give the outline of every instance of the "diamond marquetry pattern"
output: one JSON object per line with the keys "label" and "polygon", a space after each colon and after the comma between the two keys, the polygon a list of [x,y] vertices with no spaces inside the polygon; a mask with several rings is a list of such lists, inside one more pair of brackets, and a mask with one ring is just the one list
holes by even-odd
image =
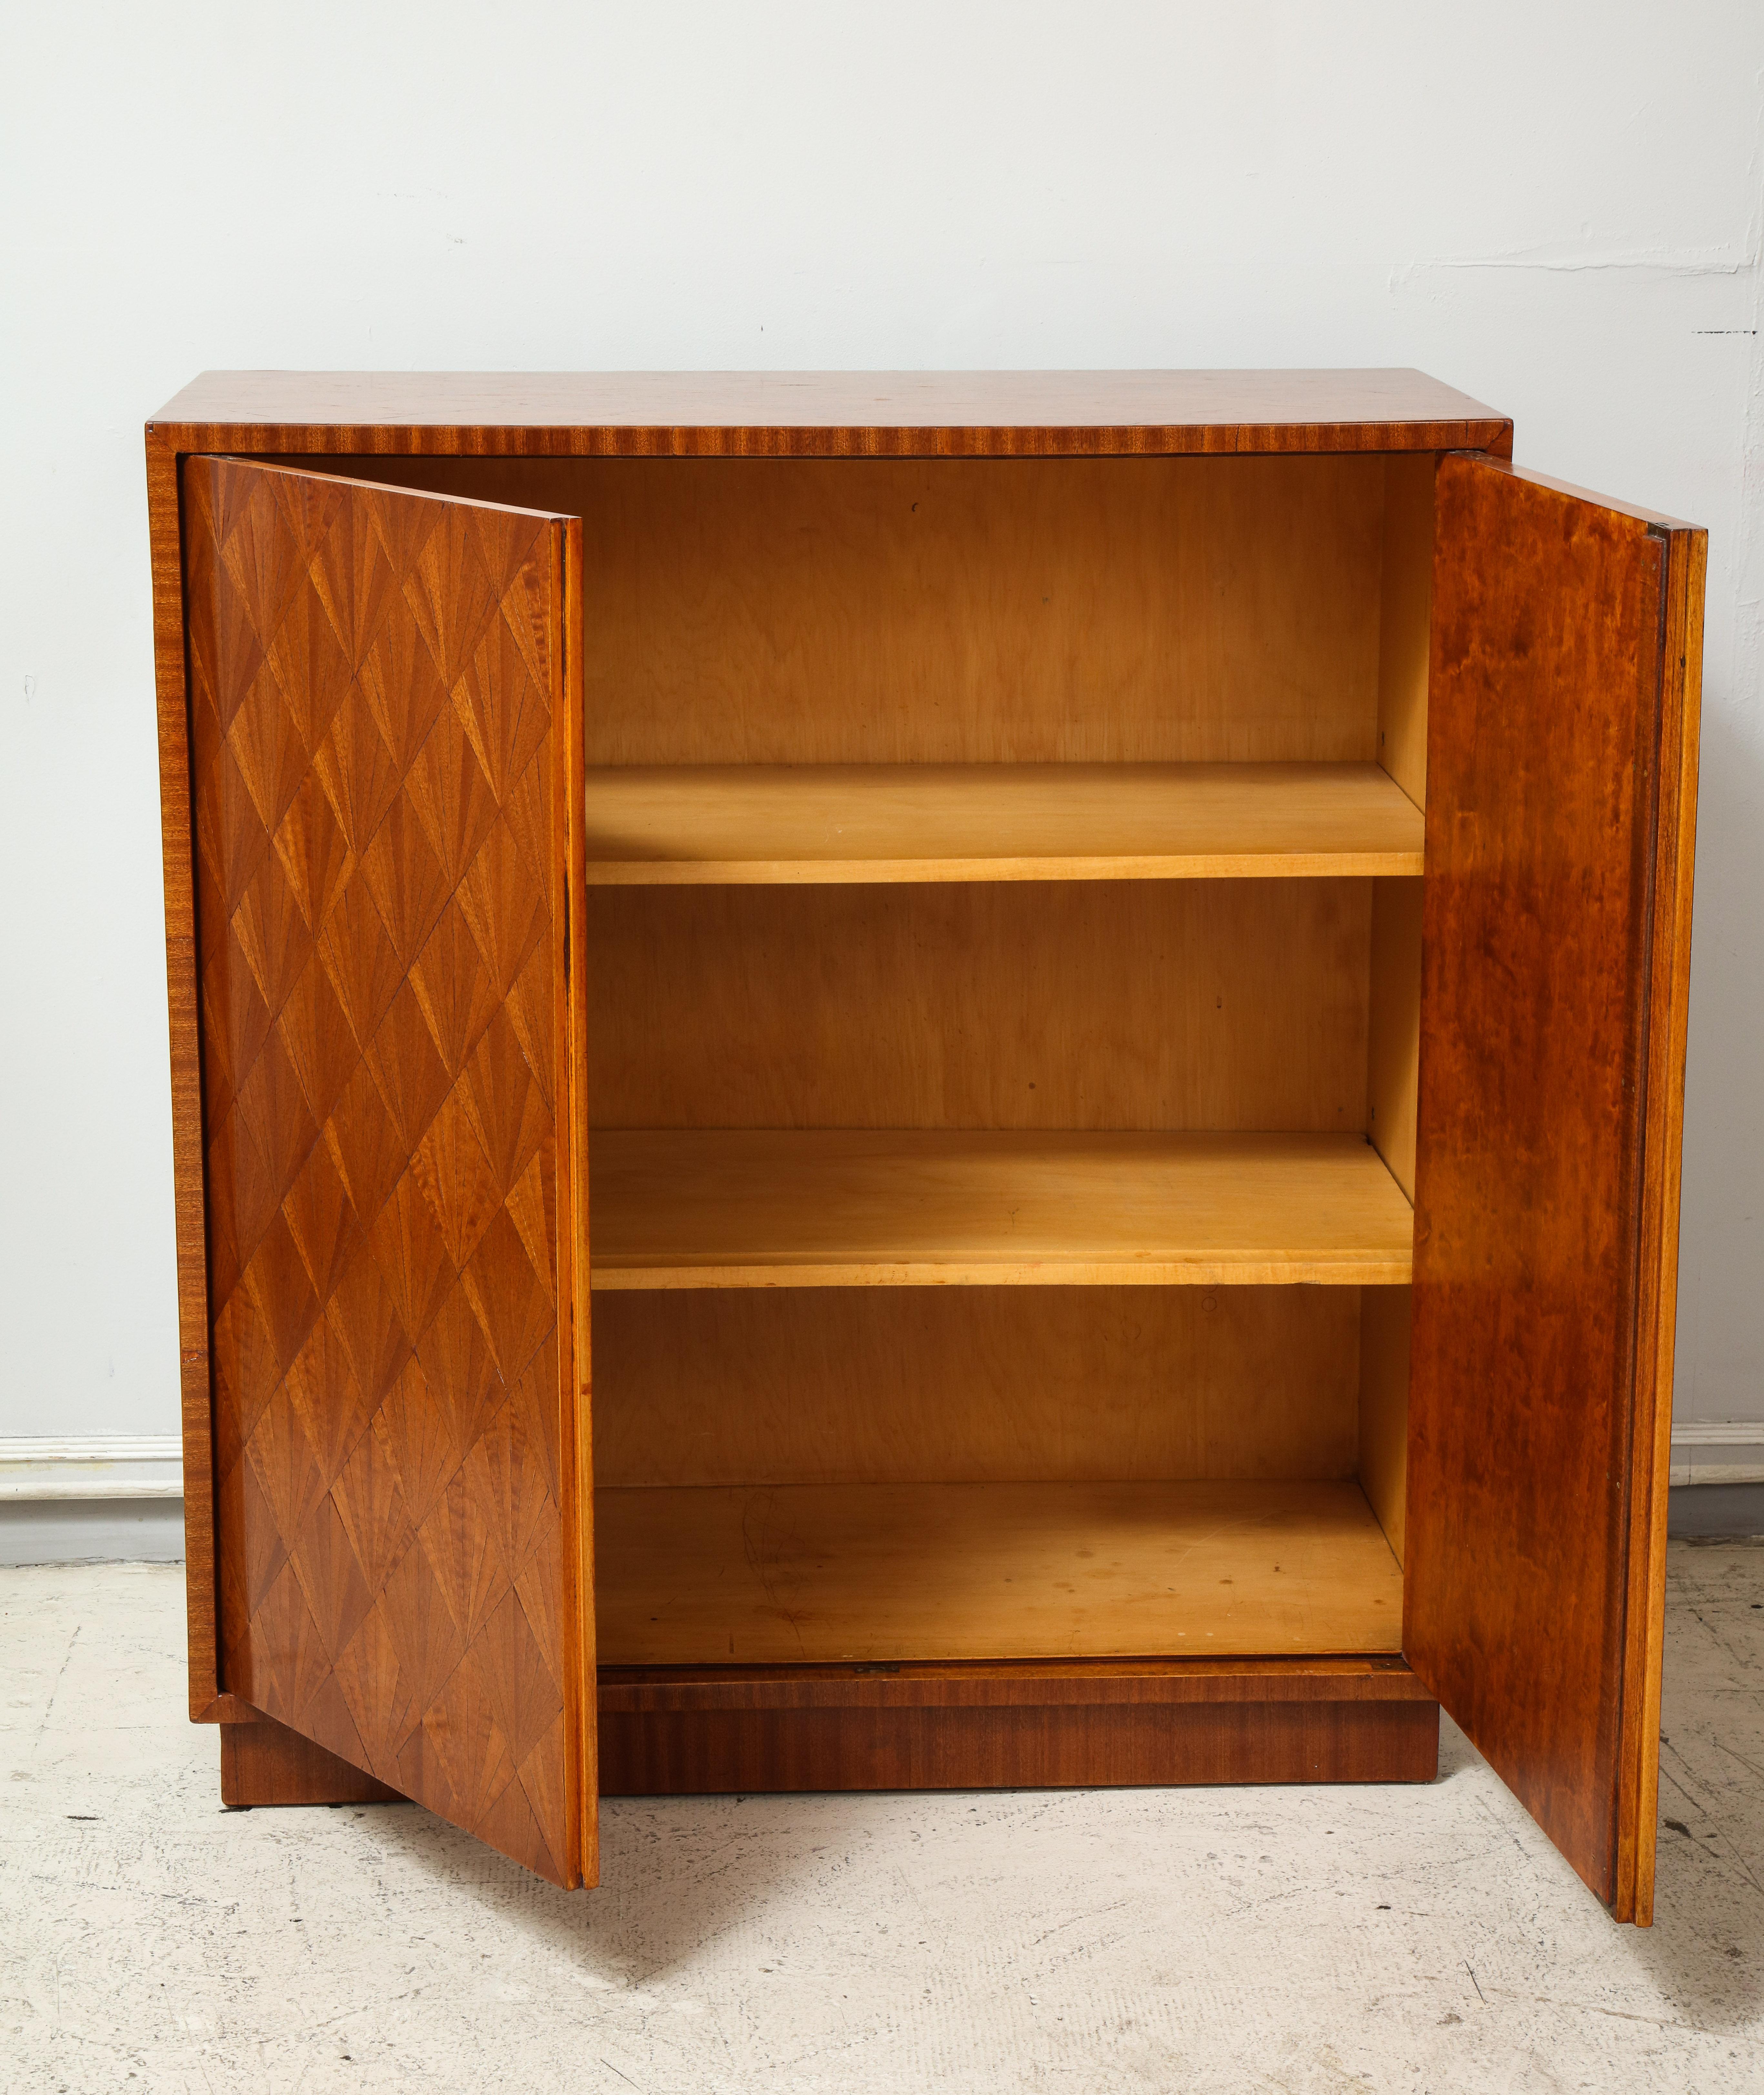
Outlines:
{"label": "diamond marquetry pattern", "polygon": [[191,458],[183,477],[224,1674],[232,1692],[556,1882],[567,1875],[555,1183],[557,973],[552,934],[554,535],[550,520],[213,459]]}

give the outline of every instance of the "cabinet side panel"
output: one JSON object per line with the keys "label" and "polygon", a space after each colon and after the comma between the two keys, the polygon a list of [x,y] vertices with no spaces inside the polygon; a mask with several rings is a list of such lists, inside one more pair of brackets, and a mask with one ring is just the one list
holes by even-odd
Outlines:
{"label": "cabinet side panel", "polygon": [[1427,794],[1427,725],[1436,457],[1425,454],[1385,459],[1379,643],[1378,760],[1419,807],[1425,807]]}
{"label": "cabinet side panel", "polygon": [[1367,1132],[1410,1202],[1414,1196],[1423,917],[1423,882],[1407,878],[1384,878],[1372,882],[1368,1046]]}
{"label": "cabinet side panel", "polygon": [[254,1709],[558,1882],[574,1881],[579,1845],[570,1815],[560,1419],[556,1139],[559,952],[554,934],[560,522],[206,457],[185,465],[184,507],[223,1683]]}
{"label": "cabinet side panel", "polygon": [[177,460],[167,443],[150,426],[146,440],[152,574],[170,1050],[185,1502],[185,1562],[189,1711],[193,1721],[211,1720],[230,1714],[219,1686],[213,1450],[204,1204],[195,856],[193,830]]}
{"label": "cabinet side panel", "polygon": [[1399,1562],[1404,1558],[1406,1535],[1408,1399],[1410,1365],[1411,1288],[1404,1287],[1369,1287],[1361,1290],[1359,1362],[1358,1477],[1363,1491]]}
{"label": "cabinet side panel", "polygon": [[1642,1299],[1638,1333],[1618,1831],[1617,1915],[1651,1923],[1657,1827],[1665,1574],[1676,1305],[1683,1102],[1687,1038],[1707,534],[1699,530],[1675,530],[1669,536],[1649,1046],[1648,1107],[1642,1204]]}
{"label": "cabinet side panel", "polygon": [[1434,577],[1404,1649],[1411,1663],[1597,1894],[1614,1905],[1638,1305],[1642,1292],[1640,1215],[1665,545],[1649,523],[1482,460],[1453,456],[1440,467]]}

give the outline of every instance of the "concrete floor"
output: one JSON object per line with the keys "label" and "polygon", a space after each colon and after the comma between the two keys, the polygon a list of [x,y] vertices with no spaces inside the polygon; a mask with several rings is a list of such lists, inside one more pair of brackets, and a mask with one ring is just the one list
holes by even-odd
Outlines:
{"label": "concrete floor", "polygon": [[729,2091],[1284,2091],[1286,2095],[1365,2089],[1517,2095],[1532,2090],[1764,2091],[1764,1545],[1676,1544],[1671,1558],[1657,1927],[1615,1927],[1460,1735],[1447,1725],[1439,1783],[1426,1788],[1217,1790],[612,1802],[603,1807],[603,1890],[563,1895],[411,1806],[224,1814],[219,1805],[215,1733],[183,1721],[182,1575],[159,1566],[61,1567],[0,1571],[0,2087],[11,2091],[497,2089],[683,2095]]}

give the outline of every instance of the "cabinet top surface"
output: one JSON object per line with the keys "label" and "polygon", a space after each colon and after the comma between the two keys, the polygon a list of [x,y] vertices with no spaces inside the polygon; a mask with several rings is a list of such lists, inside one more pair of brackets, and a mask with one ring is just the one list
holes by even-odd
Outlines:
{"label": "cabinet top surface", "polygon": [[1467,396],[1413,369],[1226,371],[517,373],[218,372],[202,373],[154,416],[149,431],[176,450],[780,455],[1155,454],[1510,448],[1511,422]]}

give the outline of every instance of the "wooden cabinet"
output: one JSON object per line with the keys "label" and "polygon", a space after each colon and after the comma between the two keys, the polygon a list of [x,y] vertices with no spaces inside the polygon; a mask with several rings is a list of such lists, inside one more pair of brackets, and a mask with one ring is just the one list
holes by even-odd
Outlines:
{"label": "wooden cabinet", "polygon": [[594,1881],[598,1794],[723,1789],[1430,1779],[1443,1703],[1618,1919],[1650,1914],[1704,534],[1514,469],[1509,422],[1417,373],[669,377],[206,376],[149,424],[183,1342],[192,1717],[220,1723],[231,1803],[408,1795],[561,1884]]}

